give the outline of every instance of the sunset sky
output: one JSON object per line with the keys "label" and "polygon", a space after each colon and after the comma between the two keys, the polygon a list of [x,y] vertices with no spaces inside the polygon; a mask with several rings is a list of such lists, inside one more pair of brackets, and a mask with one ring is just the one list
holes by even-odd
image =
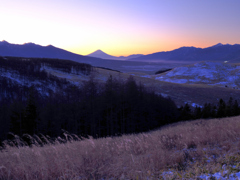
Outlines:
{"label": "sunset sky", "polygon": [[148,54],[156,52],[172,50],[184,46],[207,47],[219,43],[240,44],[240,0],[118,0],[24,0],[1,0],[0,7],[0,41],[5,40],[10,43],[21,44],[31,42],[41,45],[47,45],[51,44],[57,47],[76,53],[84,55],[88,54],[98,49],[100,49],[109,54],[117,56],[121,55],[140,54]]}

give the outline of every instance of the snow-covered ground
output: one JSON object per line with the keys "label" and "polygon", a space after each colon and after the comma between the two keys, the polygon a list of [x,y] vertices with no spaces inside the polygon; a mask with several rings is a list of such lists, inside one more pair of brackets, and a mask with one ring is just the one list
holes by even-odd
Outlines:
{"label": "snow-covered ground", "polygon": [[28,80],[28,78],[21,76],[15,71],[11,70],[6,70],[8,71],[1,71],[1,76],[4,77],[8,78],[9,79],[18,84],[23,85],[30,87],[32,85],[42,84],[40,83],[42,82],[36,81],[32,81]]}
{"label": "snow-covered ground", "polygon": [[232,87],[236,88],[240,87],[240,66],[232,65],[232,64],[213,62],[202,62],[191,65],[178,67],[177,67],[168,72],[157,75],[155,77],[156,80],[182,84],[186,83],[191,84],[204,84],[215,85]]}
{"label": "snow-covered ground", "polygon": [[[44,95],[48,96],[50,91],[56,92],[59,88],[55,81],[50,81],[46,79],[44,80],[42,80],[26,76],[20,75],[18,71],[13,70],[9,69],[0,68],[0,76],[3,77],[4,77],[12,81],[12,83],[22,86],[30,87],[30,86],[34,85],[39,92],[43,95]],[[88,77],[88,76],[82,74],[68,73],[65,72],[60,70],[54,69],[50,67],[46,66],[44,66],[40,69],[43,71],[44,70],[49,73],[59,78],[63,78],[65,79],[72,84],[79,86],[82,84],[82,81],[90,79]],[[68,85],[64,86],[67,87]]]}
{"label": "snow-covered ground", "polygon": [[[211,174],[202,174],[196,178],[200,179],[198,180],[210,180],[215,178],[217,180],[240,180],[240,171],[239,171],[237,166],[233,165],[234,166],[229,165],[228,168],[226,164],[223,164],[221,167],[221,168],[220,172],[216,172]],[[169,171],[165,171],[161,174],[164,180],[168,180],[170,176],[174,174],[174,172],[173,171],[169,169]],[[214,155],[210,157],[205,156],[207,164],[215,161],[217,157]],[[183,152],[196,151],[196,149],[192,148],[194,149],[183,149]],[[223,149],[215,147],[217,148],[212,148],[212,150],[219,150],[221,151]],[[230,171],[229,173],[229,169],[233,169],[232,170],[236,169],[235,172],[230,173],[232,172]],[[191,165],[190,163],[190,166],[194,164],[197,161],[193,161]],[[207,151],[207,149],[205,148],[202,149],[205,151]],[[194,179],[189,179],[192,180]],[[179,150],[178,152],[180,152]],[[183,173],[185,172],[181,172]],[[180,174],[182,175],[184,174]]]}
{"label": "snow-covered ground", "polygon": [[[226,175],[228,172],[228,170],[224,170],[223,172],[219,172],[212,174],[203,174],[199,176],[198,177],[199,180],[210,180],[215,178],[217,180],[240,180],[240,172],[235,173],[231,173],[228,178]],[[169,175],[171,175],[174,173],[171,171],[167,171],[162,173],[162,176],[164,180],[168,180],[169,179]],[[189,179],[192,180],[194,179]],[[223,167],[224,169],[224,166]]]}

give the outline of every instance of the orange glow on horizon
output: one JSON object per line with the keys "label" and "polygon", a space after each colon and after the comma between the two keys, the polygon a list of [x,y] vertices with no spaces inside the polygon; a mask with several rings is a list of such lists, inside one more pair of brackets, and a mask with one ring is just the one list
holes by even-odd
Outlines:
{"label": "orange glow on horizon", "polygon": [[30,42],[41,45],[52,45],[78,54],[85,55],[89,54],[99,49],[110,55],[117,56],[127,56],[133,54],[150,54],[163,51],[170,51],[185,46],[191,46],[205,48],[219,43],[240,44],[240,26],[239,21],[240,13],[239,9],[240,1],[233,0],[223,1],[214,0],[210,1],[200,1],[182,0],[162,1],[156,0],[146,1],[128,0],[116,1],[109,0],[103,1],[96,0],[86,1],[77,1],[73,0],[67,1],[45,0],[38,1],[22,0],[1,1],[0,12],[0,23],[1,25],[0,40],[5,40],[10,43],[19,44]]}
{"label": "orange glow on horizon", "polygon": [[136,47],[132,48],[121,46],[114,48],[102,48],[102,49],[97,47],[95,48],[88,47],[80,49],[80,48],[77,47],[75,48],[64,49],[71,52],[82,55],[87,55],[99,49],[108,54],[114,56],[128,56],[134,54],[141,54],[146,55],[164,51],[171,51],[175,49],[177,49],[184,46],[187,47],[193,46],[197,48],[206,48],[214,45],[218,43],[228,44],[227,43],[229,42],[219,42],[217,41],[213,42],[209,42],[211,43],[205,42],[207,43],[201,42],[193,44],[191,42],[183,44],[172,44],[168,43],[164,44],[160,44],[160,43],[156,45],[155,44],[145,47]]}

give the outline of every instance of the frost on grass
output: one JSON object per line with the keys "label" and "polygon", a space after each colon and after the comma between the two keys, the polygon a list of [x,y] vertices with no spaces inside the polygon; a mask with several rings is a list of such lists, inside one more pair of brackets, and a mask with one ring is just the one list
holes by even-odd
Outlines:
{"label": "frost on grass", "polygon": [[15,142],[6,143],[6,147],[0,151],[0,179],[29,179],[33,180],[38,179],[42,180],[49,179],[151,179],[194,179],[202,177],[203,179],[212,176],[218,177],[219,173],[225,178],[229,178],[233,176],[238,176],[240,171],[240,154],[239,150],[240,146],[239,138],[240,134],[240,116],[230,118],[206,120],[198,120],[185,122],[181,122],[163,127],[161,129],[146,133],[128,135],[124,135],[120,137],[111,137],[95,139],[91,138],[92,137],[79,139],[75,136],[66,134],[66,138],[59,138],[54,141],[47,137],[38,139],[37,136],[32,137],[33,146],[29,147],[22,144],[20,138]]}

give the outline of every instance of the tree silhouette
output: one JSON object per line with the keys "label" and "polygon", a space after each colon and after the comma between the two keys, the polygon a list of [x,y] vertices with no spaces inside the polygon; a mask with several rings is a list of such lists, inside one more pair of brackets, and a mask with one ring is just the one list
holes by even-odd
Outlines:
{"label": "tree silhouette", "polygon": [[37,109],[35,99],[35,94],[36,96],[35,90],[32,86],[30,89],[28,98],[26,108],[25,107],[24,115],[22,123],[22,133],[24,133],[32,135],[34,134],[36,129],[37,113]]}
{"label": "tree silhouette", "polygon": [[189,120],[193,118],[192,113],[192,111],[188,103],[187,103],[182,107],[180,109],[181,113],[180,118],[182,120]]}
{"label": "tree silhouette", "polygon": [[218,105],[217,114],[215,115],[219,118],[227,116],[226,115],[226,105],[223,99],[220,99]]}

